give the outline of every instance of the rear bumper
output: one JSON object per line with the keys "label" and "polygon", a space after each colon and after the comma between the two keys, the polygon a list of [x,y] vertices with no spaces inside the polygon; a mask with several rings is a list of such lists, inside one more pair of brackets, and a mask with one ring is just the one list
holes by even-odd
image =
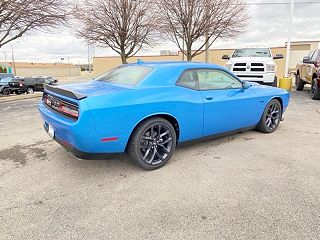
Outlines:
{"label": "rear bumper", "polygon": [[[53,139],[69,152],[77,158],[87,160],[91,160],[93,159],[97,160],[104,159],[102,160],[118,158],[124,153],[94,153],[84,152],[78,149],[70,144],[64,140],[60,139],[57,137],[56,137]],[[44,128],[47,133],[48,133],[48,128],[44,123]]]}
{"label": "rear bumper", "polygon": [[109,136],[101,136],[96,132],[90,112],[85,109],[85,106],[82,106],[80,118],[76,121],[53,111],[53,110],[46,106],[42,102],[38,105],[38,109],[44,122],[44,127],[47,132],[49,123],[54,130],[54,139],[69,151],[79,158],[88,159],[105,158],[108,154],[123,153],[126,146],[125,138],[121,136],[115,141],[106,142],[101,140],[105,137]]}

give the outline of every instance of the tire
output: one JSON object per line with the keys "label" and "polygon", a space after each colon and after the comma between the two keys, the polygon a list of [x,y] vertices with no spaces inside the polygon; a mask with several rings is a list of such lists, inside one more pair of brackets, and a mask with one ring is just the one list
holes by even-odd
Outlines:
{"label": "tire", "polygon": [[5,88],[4,90],[3,88],[2,95],[9,96],[10,94],[10,89],[9,88]]}
{"label": "tire", "polygon": [[320,100],[320,90],[317,80],[317,78],[314,78],[311,85],[311,98],[314,100]]}
{"label": "tire", "polygon": [[275,76],[274,81],[272,84],[272,87],[278,87],[278,81],[277,76]]}
{"label": "tire", "polygon": [[304,83],[302,79],[301,79],[299,74],[297,74],[296,77],[295,82],[296,90],[298,91],[302,91],[304,88],[305,83]]}
{"label": "tire", "polygon": [[128,143],[127,152],[130,159],[137,165],[147,170],[154,170],[159,168],[166,164],[170,159],[175,151],[176,145],[176,133],[174,128],[171,123],[166,120],[162,118],[155,117],[146,120],[139,124],[132,134]]}
{"label": "tire", "polygon": [[280,103],[277,99],[273,99],[268,103],[258,124],[256,129],[261,132],[266,133],[271,133],[275,131],[278,127],[280,123],[282,116],[282,107]]}
{"label": "tire", "polygon": [[33,94],[34,92],[34,88],[30,87],[28,87],[27,90],[27,94]]}

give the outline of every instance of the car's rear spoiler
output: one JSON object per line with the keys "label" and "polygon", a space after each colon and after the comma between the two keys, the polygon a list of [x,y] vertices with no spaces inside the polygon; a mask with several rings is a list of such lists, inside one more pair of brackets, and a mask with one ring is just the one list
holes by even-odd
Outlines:
{"label": "car's rear spoiler", "polygon": [[73,99],[80,100],[86,98],[87,96],[80,93],[73,91],[69,91],[55,86],[47,85],[49,84],[44,84],[44,89],[49,91],[53,93],[59,94]]}

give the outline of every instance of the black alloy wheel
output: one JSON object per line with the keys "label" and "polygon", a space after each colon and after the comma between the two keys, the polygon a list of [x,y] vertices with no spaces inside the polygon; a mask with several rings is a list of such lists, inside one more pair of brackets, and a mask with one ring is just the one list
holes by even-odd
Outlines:
{"label": "black alloy wheel", "polygon": [[156,165],[160,163],[166,159],[172,148],[173,141],[172,134],[168,128],[164,125],[160,123],[157,123],[150,126],[144,133],[140,140],[140,153],[142,154],[142,158],[147,164]]}
{"label": "black alloy wheel", "polygon": [[258,130],[265,133],[271,133],[275,131],[278,127],[280,123],[282,116],[282,108],[280,102],[276,99],[271,100],[265,109],[261,119],[257,127],[257,131]]}
{"label": "black alloy wheel", "polygon": [[136,164],[145,169],[152,170],[156,169],[162,166],[168,162],[172,155],[175,149],[176,145],[176,134],[174,129],[170,122],[164,119],[160,118],[152,118],[147,120],[140,124],[133,134],[130,140],[128,147],[128,155]]}

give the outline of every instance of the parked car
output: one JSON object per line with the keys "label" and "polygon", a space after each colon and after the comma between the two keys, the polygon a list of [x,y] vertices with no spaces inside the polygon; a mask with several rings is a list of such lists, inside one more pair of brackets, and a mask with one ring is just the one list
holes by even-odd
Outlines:
{"label": "parked car", "polygon": [[276,74],[277,66],[274,59],[279,59],[283,58],[283,54],[277,54],[273,57],[270,48],[237,48],[233,53],[230,58],[228,55],[225,55],[221,58],[228,61],[225,65],[226,68],[231,71],[236,75],[243,81],[250,81],[271,86],[277,87],[278,82]]}
{"label": "parked car", "polygon": [[311,98],[315,100],[320,100],[320,50],[314,50],[309,53],[309,55],[304,57],[302,61],[297,63],[296,70],[296,79],[295,84],[297,92],[298,91],[302,91],[304,88],[305,84],[311,84]]}
{"label": "parked car", "polygon": [[202,63],[182,62],[165,62],[145,63],[139,62],[135,64],[127,64],[111,70],[92,81],[84,83],[65,85],[57,87],[46,84],[42,100],[39,104],[38,108],[44,122],[44,127],[48,134],[69,151],[79,158],[89,159],[104,158],[106,154],[126,152],[135,163],[145,169],[156,169],[167,163],[176,149],[176,145],[191,141],[253,129],[266,133],[272,133],[277,129],[289,102],[289,93],[285,90],[243,81],[235,75],[224,68],[216,65]]}
{"label": "parked car", "polygon": [[32,94],[36,91],[43,91],[44,89],[44,84],[52,85],[56,85],[58,82],[58,80],[53,78],[54,77],[47,77],[39,76],[37,77],[28,77],[24,78],[22,82],[22,86],[20,86],[20,90],[27,93],[28,94]]}
{"label": "parked car", "polygon": [[15,77],[14,76],[13,74],[8,74],[2,75],[1,73],[0,78],[0,94],[5,95],[9,95],[13,93],[20,94],[24,92],[23,88],[22,90],[21,88],[23,79]]}

